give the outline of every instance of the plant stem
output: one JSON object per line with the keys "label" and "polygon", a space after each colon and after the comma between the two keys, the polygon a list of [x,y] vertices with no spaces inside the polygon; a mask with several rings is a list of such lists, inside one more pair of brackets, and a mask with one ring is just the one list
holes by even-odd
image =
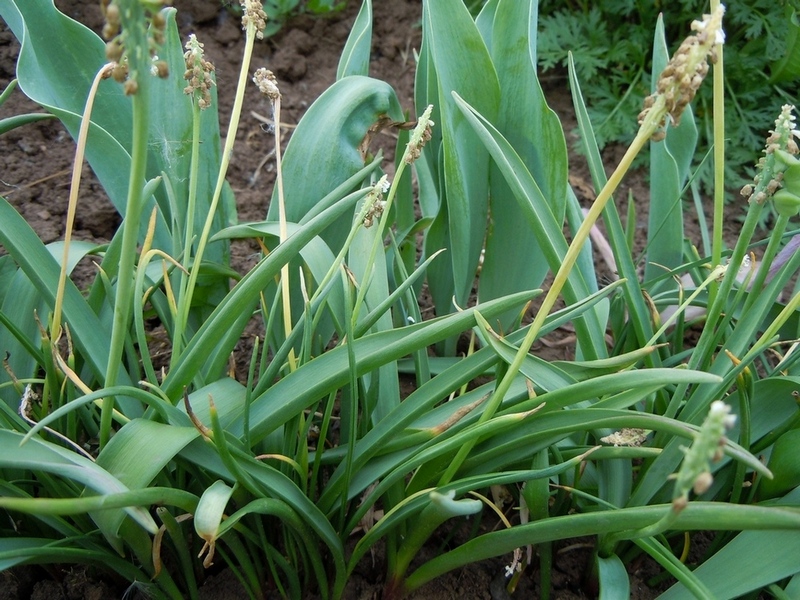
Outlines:
{"label": "plant stem", "polygon": [[[109,388],[117,385],[125,343],[130,322],[139,226],[144,202],[143,189],[146,173],[149,132],[149,109],[150,63],[149,47],[143,5],[137,1],[129,1],[122,12],[127,18],[123,24],[126,28],[130,76],[137,86],[136,92],[132,94],[133,115],[131,161],[128,194],[124,220],[110,347],[104,385]],[[104,447],[110,438],[114,401],[113,397],[103,398],[99,435],[100,449]]]}
{"label": "plant stem", "polygon": [[[188,201],[185,219],[184,244],[182,259],[183,264],[188,267],[191,259],[193,242],[193,234],[196,206],[196,198],[199,173],[200,137],[200,126],[201,110],[196,98],[193,98],[192,106],[193,114],[192,145],[190,167]],[[189,288],[187,276],[182,274],[180,281],[179,296],[181,303],[176,312],[173,333],[171,362],[177,361],[183,349],[185,329],[188,312],[183,310],[183,301]]]}
{"label": "plant stem", "polygon": [[[712,251],[711,262],[712,266],[720,265],[722,259],[725,182],[725,130],[723,48],[723,44],[715,44],[717,61],[713,69],[713,125],[714,147],[714,205]],[[712,284],[709,290],[709,305],[713,304],[719,287],[717,284]],[[715,12],[720,4],[719,0],[711,0],[710,7],[711,12]]]}
{"label": "plant stem", "polygon": [[[281,100],[279,94],[273,102],[273,114],[275,145],[276,171],[276,185],[278,193],[279,217],[279,242],[284,243],[288,237],[287,220],[282,172],[281,139],[280,127],[281,123]],[[292,330],[292,324],[289,262],[281,267],[282,306],[283,312],[284,335],[288,338]],[[294,352],[294,348],[289,349],[288,362],[290,373],[297,369],[297,361]]]}
{"label": "plant stem", "polygon": [[197,250],[191,268],[185,296],[181,298],[181,304],[179,309],[183,314],[179,317],[184,326],[188,321],[188,315],[201,264],[223,188],[227,171],[231,158],[237,130],[239,122],[256,33],[256,25],[250,20],[246,28],[246,34],[245,47],[229,126],[223,149],[222,158],[216,184],[206,220],[198,242]]}

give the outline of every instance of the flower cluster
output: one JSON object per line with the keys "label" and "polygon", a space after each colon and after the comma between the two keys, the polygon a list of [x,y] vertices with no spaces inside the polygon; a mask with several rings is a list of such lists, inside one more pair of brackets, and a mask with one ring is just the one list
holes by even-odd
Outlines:
{"label": "flower cluster", "polygon": [[[134,95],[139,88],[135,78],[129,80],[129,71],[126,42],[126,32],[122,27],[123,16],[117,0],[102,0],[101,7],[106,21],[102,30],[103,37],[108,41],[106,45],[106,56],[109,61],[115,63],[110,75],[118,82],[124,84],[125,95]],[[166,78],[169,74],[169,69],[166,61],[160,60],[156,54],[157,50],[164,42],[164,34],[166,26],[166,20],[161,10],[165,5],[165,0],[149,0],[142,3],[150,25],[146,34],[149,53],[152,58],[151,72],[161,78]]]}
{"label": "flower cluster", "polygon": [[730,406],[721,401],[715,401],[711,403],[709,412],[694,440],[693,444],[688,449],[684,448],[685,457],[679,471],[675,477],[676,481],[675,492],[673,502],[673,510],[680,511],[687,505],[690,489],[696,494],[701,494],[707,491],[713,482],[713,477],[710,470],[710,463],[719,461],[722,457],[722,448],[725,442],[725,432],[734,426],[736,419],[736,415],[730,413]]}
{"label": "flower cluster", "polygon": [[246,30],[249,24],[253,23],[257,32],[256,35],[257,39],[263,39],[263,32],[266,26],[267,15],[263,9],[262,3],[258,0],[239,0],[243,8],[242,27]]}
{"label": "flower cluster", "polygon": [[384,174],[375,185],[368,195],[365,204],[367,211],[363,219],[363,225],[367,228],[371,227],[376,219],[380,219],[385,209],[386,204],[382,196],[387,193],[390,188],[387,176]]}
{"label": "flower cluster", "polygon": [[657,80],[655,92],[646,98],[643,109],[639,116],[639,123],[643,124],[647,115],[658,103],[659,117],[657,124],[658,130],[653,136],[654,140],[664,139],[665,134],[663,130],[668,114],[673,125],[678,125],[684,109],[690,104],[708,72],[709,68],[708,60],[717,62],[716,45],[724,43],[724,34],[721,27],[725,7],[720,4],[713,14],[705,15],[702,21],[694,21],[690,27],[695,33],[684,40]]}
{"label": "flower cluster", "polygon": [[793,216],[800,208],[800,160],[796,157],[800,152],[796,138],[800,138],[800,133],[796,128],[794,111],[795,107],[791,105],[784,105],[779,116],[775,122],[775,127],[767,138],[763,157],[758,161],[754,183],[742,187],[741,194],[752,202],[763,204],[770,196],[774,198],[776,208],[781,215]]}
{"label": "flower cluster", "polygon": [[434,106],[429,105],[418,120],[417,126],[415,128],[408,143],[408,151],[405,157],[405,162],[410,165],[417,160],[421,155],[421,151],[425,144],[430,140],[432,135],[431,128],[435,123],[429,118]]}
{"label": "flower cluster", "polygon": [[211,104],[210,88],[216,84],[211,74],[215,70],[213,64],[204,59],[203,44],[199,42],[194,34],[190,34],[189,39],[185,45],[186,51],[184,55],[186,63],[186,70],[183,77],[189,82],[183,93],[196,95],[199,109],[207,109]]}

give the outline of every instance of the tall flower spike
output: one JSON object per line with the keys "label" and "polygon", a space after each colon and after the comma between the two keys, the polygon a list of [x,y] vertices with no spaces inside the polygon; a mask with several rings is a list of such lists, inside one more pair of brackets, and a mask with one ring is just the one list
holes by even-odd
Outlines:
{"label": "tall flower spike", "polygon": [[660,75],[656,85],[656,91],[645,99],[644,107],[639,116],[639,123],[643,125],[647,117],[654,118],[657,129],[653,135],[654,140],[661,140],[665,135],[663,129],[668,114],[673,125],[678,125],[683,111],[691,102],[709,70],[708,60],[715,62],[717,58],[715,46],[724,43],[724,33],[721,26],[725,8],[721,3],[712,14],[704,16],[702,21],[693,21],[691,27],[695,33],[684,40]]}
{"label": "tall flower spike", "polygon": [[263,32],[266,26],[267,15],[263,9],[262,3],[258,0],[239,0],[243,8],[242,23],[243,29],[247,29],[248,24],[252,22],[255,26],[257,32],[256,36],[258,40],[263,39]]}
{"label": "tall flower spike", "polygon": [[190,34],[189,39],[185,45],[186,51],[184,55],[186,66],[184,77],[188,82],[187,87],[183,89],[185,94],[194,94],[200,109],[207,109],[211,104],[210,88],[216,84],[211,74],[215,70],[213,64],[205,60],[203,51],[204,45],[198,41],[194,34]]}

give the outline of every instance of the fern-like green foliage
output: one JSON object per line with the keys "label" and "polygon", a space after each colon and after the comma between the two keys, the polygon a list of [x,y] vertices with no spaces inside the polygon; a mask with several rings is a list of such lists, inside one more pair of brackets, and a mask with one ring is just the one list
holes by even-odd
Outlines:
{"label": "fern-like green foliage", "polygon": [[[650,91],[652,29],[659,13],[663,13],[668,42],[672,52],[688,33],[691,21],[708,8],[706,2],[698,0],[680,0],[668,3],[656,3],[639,0],[607,0],[562,2],[553,0],[541,0],[538,49],[540,67],[544,70],[566,67],[568,53],[572,52],[599,146],[613,142],[628,143],[635,128],[631,126],[641,109],[643,99]],[[800,87],[798,78],[777,85],[771,81],[772,69],[790,50],[788,43],[797,21],[798,0],[744,0],[727,4],[725,58],[727,164],[727,181],[733,189],[752,177],[752,168],[761,153],[763,132],[770,129],[775,114],[783,103],[795,103]],[[703,86],[694,102],[700,133],[696,162],[701,160],[711,144],[711,86]],[[710,184],[710,165],[699,172],[701,184]]]}

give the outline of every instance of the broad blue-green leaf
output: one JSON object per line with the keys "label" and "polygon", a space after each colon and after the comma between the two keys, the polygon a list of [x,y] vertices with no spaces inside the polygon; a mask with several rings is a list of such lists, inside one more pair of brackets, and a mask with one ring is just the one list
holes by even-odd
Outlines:
{"label": "broad blue-green leaf", "polygon": [[[691,107],[687,107],[678,127],[667,126],[667,137],[662,142],[650,142],[650,197],[647,258],[645,265],[645,281],[661,276],[665,269],[675,269],[683,263],[683,217],[681,193],[694,152],[697,136],[697,131]],[[669,55],[664,37],[663,17],[659,15],[654,39],[652,87],[654,91],[659,74],[669,61]],[[676,285],[672,279],[664,280],[667,286]]]}
{"label": "broad blue-green leaf", "polygon": [[[530,171],[559,225],[563,224],[567,199],[567,148],[558,116],[547,106],[536,72],[536,42],[538,2],[534,0],[503,0],[497,3],[492,21],[492,36],[484,39],[489,48],[500,83],[500,105],[496,125]],[[493,163],[491,174],[490,212],[491,217],[486,239],[486,249],[480,277],[479,298],[485,300],[523,289],[530,289],[540,286],[549,268],[547,261],[539,259],[541,251],[537,236],[525,219],[520,218],[519,206],[497,165]],[[515,315],[507,315],[501,322],[506,329],[511,323]],[[480,17],[488,10],[485,6]]]}
{"label": "broad blue-green leaf", "polygon": [[493,29],[493,25],[498,4],[501,0],[487,0],[481,9],[475,20],[476,25],[484,42],[491,52],[492,47]]}
{"label": "broad blue-green leaf", "polygon": [[[364,167],[365,161],[359,152],[359,147],[370,127],[385,115],[396,121],[403,121],[403,113],[393,89],[385,82],[361,76],[350,76],[336,82],[315,101],[302,118],[287,147],[283,162],[283,177],[285,184],[286,219],[298,223],[328,193]],[[341,248],[352,223],[350,217],[342,217],[336,224],[323,234],[323,238],[335,254]],[[271,221],[278,221],[278,194],[276,188],[266,218]]]}
{"label": "broad blue-green leaf", "polygon": [[[21,48],[17,68],[20,87],[27,96],[56,115],[76,139],[88,90],[97,71],[107,62],[102,41],[89,29],[58,12],[52,3],[45,0],[20,1],[16,0],[0,0],[0,14],[21,43]],[[86,152],[86,157],[115,205],[122,210],[127,196],[127,175],[130,162],[129,149],[132,124],[130,103],[125,99],[119,86],[108,80],[99,89]]]}
{"label": "broad blue-green leaf", "polygon": [[[463,97],[491,120],[496,117],[499,106],[499,87],[496,73],[485,45],[468,10],[461,0],[436,0],[423,3],[423,33],[436,73],[438,88],[437,110],[433,118],[442,131],[442,164],[446,197],[450,256],[456,303],[465,307],[472,287],[487,227],[489,184],[489,156],[455,105],[452,95],[454,91]],[[429,280],[432,287],[437,285],[436,280]]]}
{"label": "broad blue-green leaf", "polygon": [[598,556],[596,558],[600,591],[599,600],[626,600],[630,598],[630,581],[625,567],[620,558],[615,554],[605,558]]}
{"label": "broad blue-green leaf", "polygon": [[[418,201],[423,218],[430,220],[430,224],[425,234],[421,258],[426,258],[444,249],[452,253],[452,246],[449,234],[447,202],[443,170],[442,127],[434,125],[431,131],[431,139],[427,143],[420,158],[414,163],[419,188]],[[424,35],[417,60],[414,95],[417,114],[421,114],[429,105],[433,107],[432,116],[433,122],[441,124],[439,101],[439,87],[430,42]],[[452,299],[455,292],[453,276],[452,259],[444,257],[430,265],[427,275],[428,287],[438,315],[445,314],[451,310]],[[454,354],[455,343],[451,341],[450,346],[444,353]]]}
{"label": "broad blue-green leaf", "polygon": [[371,52],[373,11],[372,10],[372,0],[363,0],[360,10],[352,27],[346,43],[339,60],[336,79],[339,80],[347,76],[356,75],[369,76],[369,64]]}
{"label": "broad blue-green leaf", "polygon": [[[518,204],[520,217],[525,219],[528,225],[536,234],[543,257],[553,272],[558,270],[568,248],[567,242],[548,202],[522,160],[504,137],[485,117],[461,98],[456,96],[456,102],[469,124],[479,136],[479,142],[487,148],[509,186]],[[586,342],[583,346],[586,358],[597,358],[605,353],[605,321],[600,318],[599,311],[590,310],[585,313],[584,318],[576,321],[575,326],[578,337]],[[573,269],[566,282],[563,294],[568,304],[574,304],[591,295],[590,288],[583,278],[581,271]]]}

